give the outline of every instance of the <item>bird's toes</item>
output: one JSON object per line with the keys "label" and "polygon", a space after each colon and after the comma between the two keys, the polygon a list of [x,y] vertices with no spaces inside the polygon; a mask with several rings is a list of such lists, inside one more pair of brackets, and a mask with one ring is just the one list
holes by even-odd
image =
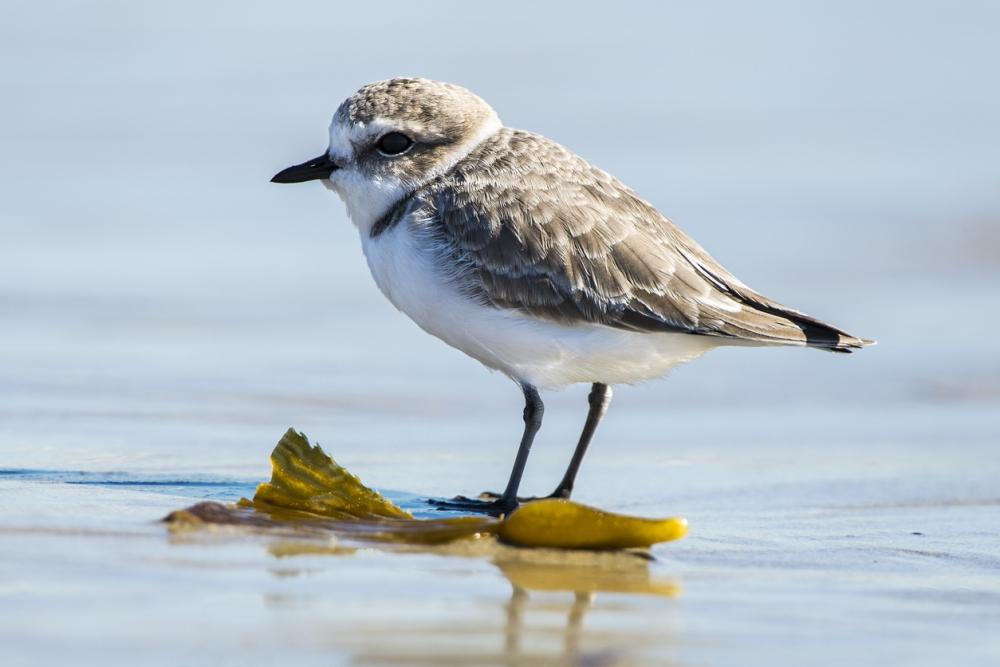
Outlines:
{"label": "bird's toes", "polygon": [[426,501],[440,511],[451,511],[467,513],[484,514],[495,516],[500,516],[509,513],[516,507],[516,503],[505,502],[501,497],[492,500],[482,499],[474,499],[463,496],[457,496],[451,499],[436,499],[432,498]]}

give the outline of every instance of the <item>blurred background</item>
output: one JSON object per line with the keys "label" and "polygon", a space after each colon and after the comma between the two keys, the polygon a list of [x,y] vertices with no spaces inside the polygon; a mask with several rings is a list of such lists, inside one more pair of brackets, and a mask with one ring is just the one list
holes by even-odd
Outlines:
{"label": "blurred background", "polygon": [[[577,483],[580,500],[663,513],[685,513],[717,529],[738,510],[859,503],[974,503],[997,497],[1000,361],[995,340],[1000,323],[1000,86],[1000,5],[991,2],[507,3],[487,7],[468,3],[194,2],[5,2],[0,19],[0,467],[222,476],[251,481],[266,476],[269,449],[290,424],[318,441],[376,486],[445,495],[501,486],[520,433],[521,396],[515,386],[422,332],[378,294],[340,200],[317,184],[280,188],[267,182],[276,171],[322,152],[330,115],[344,98],[366,82],[405,74],[445,80],[468,87],[492,104],[507,125],[546,134],[622,179],[657,206],[744,281],[769,296],[880,343],[851,357],[798,350],[719,350],[653,384],[620,389]],[[584,419],[586,387],[546,396],[548,411],[522,489],[547,492],[560,475]],[[696,540],[678,562],[713,560]]]}
{"label": "blurred background", "polygon": [[[851,437],[972,438],[984,425],[940,419],[939,406],[994,404],[1000,396],[1000,362],[992,336],[1000,322],[996,288],[1000,266],[1000,88],[992,84],[1000,58],[996,37],[1000,12],[993,3],[902,2],[581,4],[515,3],[486,10],[450,2],[426,10],[408,3],[358,4],[60,2],[49,6],[11,0],[0,10],[3,104],[0,110],[0,318],[0,434],[6,465],[31,467],[116,465],[195,466],[261,464],[257,448],[291,424],[374,458],[405,436],[409,447],[477,448],[476,455],[506,466],[519,429],[520,392],[420,330],[385,301],[370,279],[355,231],[338,199],[318,185],[284,188],[267,183],[273,172],[324,150],[329,117],[341,100],[368,81],[415,74],[465,85],[491,102],[507,125],[544,133],[616,175],[650,200],[746,282],[768,295],[881,343],[852,358],[793,350],[722,350],[674,373],[668,380],[620,392],[601,439],[660,438],[645,420],[680,440],[800,438],[782,426],[806,413],[809,438],[837,438],[846,414],[875,413],[877,420]],[[585,388],[553,396],[537,455],[564,459],[583,417]],[[746,411],[765,428],[733,430],[726,416]],[[610,447],[596,446],[592,457],[615,457]],[[496,477],[487,465],[472,486]]]}

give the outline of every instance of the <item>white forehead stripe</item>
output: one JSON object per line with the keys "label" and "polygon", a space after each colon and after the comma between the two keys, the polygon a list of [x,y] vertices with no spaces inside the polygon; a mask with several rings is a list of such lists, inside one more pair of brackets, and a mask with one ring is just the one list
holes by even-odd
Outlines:
{"label": "white forehead stripe", "polygon": [[340,124],[334,119],[331,123],[329,129],[329,140],[328,155],[333,159],[341,163],[348,162],[353,158],[353,149],[350,140],[350,134],[349,129]]}
{"label": "white forehead stripe", "polygon": [[335,116],[330,125],[329,131],[330,137],[329,154],[333,159],[349,160],[353,158],[355,147],[367,143],[373,138],[391,131],[399,131],[415,135],[425,134],[426,130],[423,126],[410,122],[397,122],[382,118],[377,118],[368,123],[338,123]]}
{"label": "white forehead stripe", "polygon": [[[436,134],[424,125],[411,121],[397,121],[385,118],[376,118],[367,123],[359,122],[339,122],[335,115],[329,126],[329,146],[328,153],[330,157],[342,161],[350,161],[354,156],[355,147],[367,143],[373,138],[391,131],[400,131],[416,137],[426,136]],[[459,157],[463,157],[483,140],[494,133],[502,127],[502,123],[496,113],[491,109],[490,114],[482,120],[478,129],[473,135],[457,146],[457,150],[466,149]]]}

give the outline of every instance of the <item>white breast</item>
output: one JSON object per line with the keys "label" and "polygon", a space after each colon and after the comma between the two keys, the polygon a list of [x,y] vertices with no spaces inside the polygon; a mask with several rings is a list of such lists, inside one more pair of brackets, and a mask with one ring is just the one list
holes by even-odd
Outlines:
{"label": "white breast", "polygon": [[709,337],[670,333],[639,333],[620,330],[600,325],[565,325],[538,319],[510,310],[502,310],[482,305],[462,293],[447,277],[449,267],[443,266],[421,222],[408,217],[374,239],[362,232],[362,244],[372,274],[379,288],[393,304],[426,331],[484,364],[511,377],[544,388],[557,388],[576,383],[636,383],[662,376],[676,365],[693,359],[719,344]]}

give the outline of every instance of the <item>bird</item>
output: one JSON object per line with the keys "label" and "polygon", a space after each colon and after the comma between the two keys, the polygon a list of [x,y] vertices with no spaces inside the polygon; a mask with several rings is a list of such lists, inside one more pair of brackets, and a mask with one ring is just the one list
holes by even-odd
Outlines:
{"label": "bird", "polygon": [[563,477],[549,497],[568,499],[592,438],[612,399],[612,385],[640,383],[664,376],[675,367],[722,346],[795,346],[847,353],[875,344],[761,295],[739,280],[656,208],[616,178],[543,135],[505,127],[490,104],[462,86],[422,78],[402,77],[366,84],[337,107],[330,124],[328,149],[318,157],[282,170],[270,180],[279,184],[318,180],[344,201],[376,285],[394,306],[430,334],[515,382],[524,394],[523,431],[505,491],[485,499],[458,497],[437,503],[439,508],[503,515],[518,507],[520,482],[545,409],[539,390],[555,390],[579,383],[591,385],[585,424]]}

